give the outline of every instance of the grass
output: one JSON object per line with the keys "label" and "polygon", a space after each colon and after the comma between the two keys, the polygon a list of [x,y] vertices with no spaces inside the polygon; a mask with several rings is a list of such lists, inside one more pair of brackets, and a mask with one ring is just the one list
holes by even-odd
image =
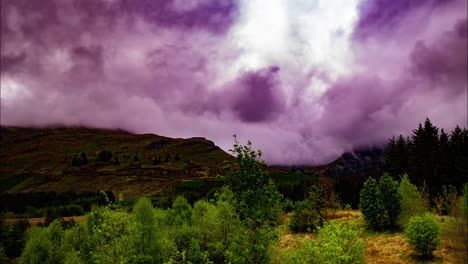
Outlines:
{"label": "grass", "polygon": [[[442,236],[442,243],[438,249],[434,253],[434,258],[430,259],[421,259],[415,255],[411,245],[408,244],[404,235],[401,230],[382,232],[376,232],[368,230],[361,213],[358,211],[355,210],[351,211],[337,211],[331,218],[336,219],[332,221],[357,224],[361,233],[361,237],[366,241],[366,254],[365,259],[366,263],[399,264],[410,263],[446,263],[461,264],[466,263],[464,259],[464,249],[459,245],[455,244],[444,234],[445,230],[450,229],[450,221],[445,221],[441,222]],[[275,246],[274,255],[277,260],[278,264],[282,253],[292,248],[296,248],[303,241],[316,238],[316,234],[302,233],[294,233],[287,228],[289,221],[290,214],[286,214],[283,218],[283,224],[279,226],[277,230],[280,234],[280,242]]]}

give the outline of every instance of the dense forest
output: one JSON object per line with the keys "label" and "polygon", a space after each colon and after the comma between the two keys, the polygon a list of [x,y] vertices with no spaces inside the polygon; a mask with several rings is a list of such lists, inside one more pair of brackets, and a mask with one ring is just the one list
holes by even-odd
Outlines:
{"label": "dense forest", "polygon": [[[143,197],[131,202],[116,198],[110,193],[89,193],[85,194],[63,193],[2,194],[2,211],[12,210],[24,216],[32,212],[46,212],[46,222],[33,227],[24,219],[11,224],[1,221],[0,236],[0,262],[17,261],[21,263],[364,263],[369,256],[369,244],[365,239],[382,234],[401,234],[411,249],[410,262],[439,258],[433,254],[444,243],[451,243],[457,261],[468,261],[468,208],[467,162],[468,130],[457,128],[449,135],[435,127],[428,119],[416,129],[411,137],[400,136],[389,140],[384,152],[384,164],[377,175],[359,176],[359,181],[354,177],[319,176],[314,180],[304,182],[285,193],[292,194],[296,188],[306,188],[305,194],[296,197],[285,195],[280,191],[274,177],[267,172],[267,166],[261,159],[262,152],[253,149],[252,144],[242,145],[236,142],[231,152],[236,159],[226,162],[225,171],[217,180],[216,188],[210,191],[208,185],[197,186],[204,190],[205,197],[191,202],[181,195],[166,201],[169,206],[161,206],[160,197]],[[292,235],[311,234],[312,238],[295,242],[293,247],[281,248],[285,232]],[[66,221],[63,217],[74,212],[88,212],[83,222]],[[356,199],[360,212],[352,209],[349,198]],[[340,215],[356,215],[357,218],[340,218]],[[350,181],[350,188],[346,188],[344,179]]]}
{"label": "dense forest", "polygon": [[411,181],[418,186],[426,186],[432,197],[436,196],[443,190],[443,186],[454,186],[459,192],[464,183],[468,182],[468,130],[457,127],[449,134],[433,125],[428,118],[423,124],[419,124],[418,128],[414,130],[410,138],[400,135],[389,140],[385,152],[385,165],[384,170],[394,176],[398,176],[407,173]]}

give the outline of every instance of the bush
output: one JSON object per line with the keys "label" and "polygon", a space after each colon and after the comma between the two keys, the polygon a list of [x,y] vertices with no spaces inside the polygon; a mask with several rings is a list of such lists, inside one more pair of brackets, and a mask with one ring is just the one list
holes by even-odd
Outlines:
{"label": "bush", "polygon": [[317,240],[316,242],[306,241],[297,249],[289,250],[283,260],[284,263],[338,263],[342,264],[353,263],[364,263],[365,251],[365,241],[359,237],[357,227],[353,225],[339,224],[334,221],[332,221],[319,229]]}
{"label": "bush", "polygon": [[416,253],[424,257],[428,257],[432,256],[432,254],[441,243],[440,234],[440,225],[433,215],[427,212],[424,216],[417,216],[411,217],[404,231],[407,238],[408,243],[412,245]]}
{"label": "bush", "polygon": [[295,206],[293,201],[287,198],[283,200],[282,206],[283,212],[288,213],[288,212],[292,212],[294,210]]}
{"label": "bush", "polygon": [[399,226],[404,227],[408,222],[411,217],[415,216],[422,215],[426,212],[428,212],[428,207],[423,198],[421,194],[418,190],[416,186],[412,184],[409,180],[408,175],[404,174],[402,178],[400,184],[398,188],[398,192],[401,198],[401,208],[402,210],[398,218],[398,222]]}
{"label": "bush", "polygon": [[318,227],[322,225],[323,221],[323,217],[320,213],[321,211],[319,207],[318,199],[317,194],[317,190],[313,185],[309,192],[309,194],[306,200],[297,202],[289,224],[290,229],[297,232],[312,232]]}
{"label": "bush", "polygon": [[316,228],[320,226],[321,220],[319,213],[316,209],[309,206],[307,201],[301,201],[296,203],[296,208],[291,217],[289,225],[290,229],[296,232],[313,232]]}

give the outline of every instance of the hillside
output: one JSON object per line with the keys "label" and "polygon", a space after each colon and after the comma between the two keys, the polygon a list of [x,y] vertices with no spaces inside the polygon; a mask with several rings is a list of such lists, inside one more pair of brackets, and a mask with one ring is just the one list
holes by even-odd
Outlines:
{"label": "hillside", "polygon": [[[11,127],[2,127],[0,145],[0,192],[39,192],[44,191],[67,192],[77,192],[112,191],[115,195],[123,194],[125,198],[134,198],[144,195],[151,195],[171,192],[176,189],[184,191],[184,195],[190,196],[189,192],[198,197],[213,187],[211,183],[217,175],[223,173],[223,162],[233,158],[208,139],[198,137],[183,139],[176,139],[150,134],[133,134],[125,131],[83,128],[45,128],[39,129]],[[337,178],[337,189],[360,188],[364,177],[379,171],[382,163],[382,150],[376,150],[356,151],[352,154],[346,153],[332,163],[316,167],[304,166],[287,167],[283,166],[272,166],[267,169],[277,183],[279,190],[287,197],[294,199],[303,199],[305,186],[309,186],[317,176],[325,175]],[[110,151],[113,156],[107,161],[97,161],[99,152]],[[73,158],[79,160],[83,152],[89,162],[85,165],[73,165]],[[343,193],[344,201],[353,204],[357,197],[348,197]]]}
{"label": "hillside", "polygon": [[[122,194],[127,198],[133,198],[144,194],[149,195],[170,190],[182,181],[199,180],[211,180],[218,174],[222,172],[223,161],[228,160],[231,156],[218,147],[212,142],[203,138],[176,139],[150,134],[139,135],[121,131],[81,128],[58,128],[40,129],[9,127],[1,127],[0,154],[0,192],[21,192],[36,191],[79,192],[103,190],[110,190],[117,194]],[[75,156],[79,159],[81,153],[85,153],[89,162],[85,165],[75,166],[71,165]],[[108,161],[97,161],[98,154],[105,149],[112,153],[112,158]]]}

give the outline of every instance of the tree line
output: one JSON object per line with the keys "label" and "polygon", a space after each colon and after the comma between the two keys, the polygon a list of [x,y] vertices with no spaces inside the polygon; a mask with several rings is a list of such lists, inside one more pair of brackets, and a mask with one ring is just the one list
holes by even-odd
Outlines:
{"label": "tree line", "polygon": [[468,180],[468,131],[466,128],[462,129],[457,126],[452,132],[447,133],[433,125],[431,121],[427,118],[423,124],[419,124],[418,128],[414,130],[410,137],[405,137],[402,135],[389,139],[384,155],[385,164],[383,169],[397,179],[401,175],[407,173],[412,183],[419,187],[426,186],[431,196],[434,197],[442,191],[444,185],[448,187],[449,185],[453,186],[460,192],[462,187]]}

